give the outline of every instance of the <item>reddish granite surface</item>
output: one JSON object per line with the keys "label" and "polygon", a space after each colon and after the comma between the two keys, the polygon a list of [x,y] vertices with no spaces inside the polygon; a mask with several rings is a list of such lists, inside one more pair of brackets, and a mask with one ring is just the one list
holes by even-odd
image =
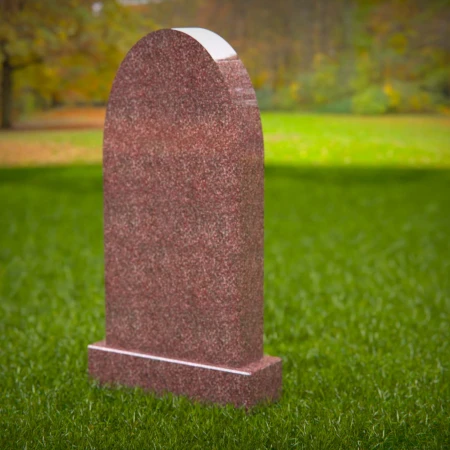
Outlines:
{"label": "reddish granite surface", "polygon": [[151,33],[139,41],[129,52],[119,68],[109,99],[104,133],[104,202],[106,313],[106,341],[89,350],[89,369],[91,374],[102,381],[142,386],[160,393],[166,390],[200,399],[248,406],[266,398],[276,399],[281,390],[281,359],[263,356],[263,248],[264,190],[263,139],[256,97],[246,70],[230,46],[214,33],[202,29],[166,30]]}

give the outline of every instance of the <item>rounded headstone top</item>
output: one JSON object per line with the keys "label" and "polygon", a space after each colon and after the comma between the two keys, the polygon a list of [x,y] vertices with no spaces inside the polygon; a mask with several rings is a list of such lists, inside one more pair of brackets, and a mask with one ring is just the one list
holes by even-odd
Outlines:
{"label": "rounded headstone top", "polygon": [[202,28],[197,28],[173,28],[172,30],[178,31],[186,34],[190,36],[200,43],[205,48],[212,58],[216,61],[233,58],[237,58],[237,53],[229,43],[217,34],[209,30]]}

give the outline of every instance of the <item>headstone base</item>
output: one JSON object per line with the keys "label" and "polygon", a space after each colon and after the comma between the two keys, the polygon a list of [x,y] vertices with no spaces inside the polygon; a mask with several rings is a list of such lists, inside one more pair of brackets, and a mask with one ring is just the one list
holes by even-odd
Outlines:
{"label": "headstone base", "polygon": [[102,341],[88,346],[89,371],[90,375],[101,383],[118,384],[131,387],[138,386],[159,394],[170,392],[177,395],[184,395],[202,402],[210,403],[231,404],[238,407],[242,406],[249,407],[265,401],[273,401],[278,399],[281,393],[282,377],[282,366],[281,359],[277,357],[264,356],[261,360],[239,368],[222,367],[161,357],[109,347]]}

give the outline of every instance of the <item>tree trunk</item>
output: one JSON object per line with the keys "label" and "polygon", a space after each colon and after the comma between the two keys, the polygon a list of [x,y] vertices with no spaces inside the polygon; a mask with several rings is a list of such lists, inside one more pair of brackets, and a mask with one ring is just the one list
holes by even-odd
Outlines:
{"label": "tree trunk", "polygon": [[2,65],[1,95],[1,129],[10,129],[12,126],[12,91],[13,85],[12,81],[13,75],[13,69],[7,56],[5,56]]}

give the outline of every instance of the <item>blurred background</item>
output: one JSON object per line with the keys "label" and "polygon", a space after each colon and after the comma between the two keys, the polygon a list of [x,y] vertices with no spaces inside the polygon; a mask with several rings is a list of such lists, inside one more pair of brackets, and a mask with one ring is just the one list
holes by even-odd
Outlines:
{"label": "blurred background", "polygon": [[377,114],[396,113],[433,113],[446,114],[450,112],[450,2],[446,0],[286,0],[278,1],[262,0],[1,0],[0,37],[0,55],[2,63],[1,102],[2,128],[6,129],[25,121],[37,112],[54,108],[105,106],[115,72],[127,51],[143,35],[158,28],[195,26],[211,29],[231,43],[249,71],[262,110],[294,110],[336,113]]}

